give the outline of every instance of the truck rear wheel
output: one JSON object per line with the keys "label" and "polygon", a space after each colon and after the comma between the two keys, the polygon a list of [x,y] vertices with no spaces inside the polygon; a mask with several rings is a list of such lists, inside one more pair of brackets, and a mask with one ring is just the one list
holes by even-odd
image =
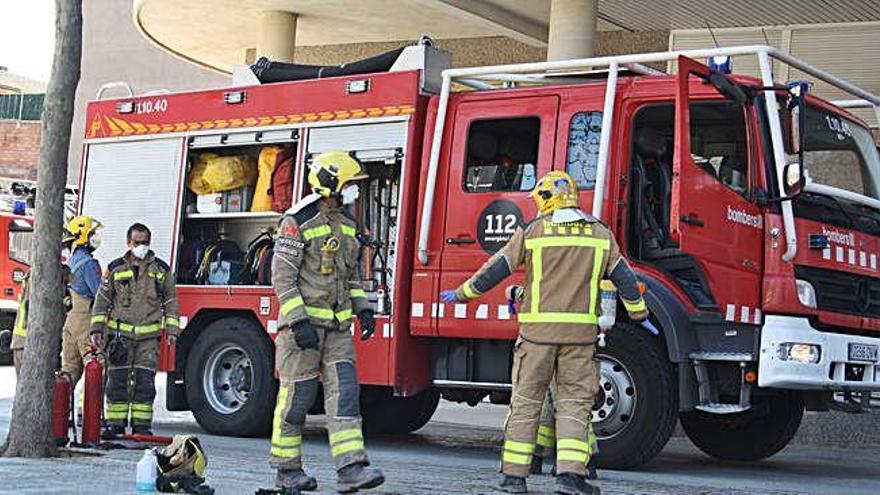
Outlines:
{"label": "truck rear wheel", "polygon": [[273,348],[271,342],[262,335],[263,330],[257,323],[249,319],[237,317],[219,319],[206,327],[195,342],[187,358],[185,381],[187,400],[196,419],[202,428],[213,434],[229,436],[265,436],[271,431],[271,417],[277,390],[277,383],[273,376]]}
{"label": "truck rear wheel", "polygon": [[599,441],[598,463],[603,468],[624,469],[640,466],[655,457],[667,443],[675,426],[678,411],[677,390],[674,369],[660,346],[656,345],[646,331],[628,323],[618,323],[606,337],[607,347],[597,348],[597,358],[600,363],[600,389],[595,400],[592,414],[593,426]]}
{"label": "truck rear wheel", "polygon": [[413,432],[421,428],[429,421],[436,409],[440,398],[439,390],[429,389],[411,397],[395,397],[390,387],[380,387],[364,386],[361,394],[362,404],[361,411],[363,418],[363,427],[366,433],[400,434]]}
{"label": "truck rear wheel", "polygon": [[767,458],[782,450],[790,441],[798,429],[803,415],[804,405],[802,396],[796,392],[780,392],[769,395],[752,396],[752,409],[741,413],[724,415],[711,414],[701,411],[691,411],[681,415],[681,424],[687,435],[698,448],[708,455],[725,460],[752,461]]}

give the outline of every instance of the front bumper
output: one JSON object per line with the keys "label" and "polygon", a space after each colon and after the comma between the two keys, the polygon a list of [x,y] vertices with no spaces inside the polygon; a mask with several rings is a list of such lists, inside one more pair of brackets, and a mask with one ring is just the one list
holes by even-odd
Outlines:
{"label": "front bumper", "polygon": [[[812,327],[806,318],[768,315],[762,328],[758,376],[758,386],[763,387],[810,390],[833,390],[837,391],[858,390],[880,391],[880,362],[869,363],[861,361],[850,361],[848,357],[848,344],[853,343],[880,345],[879,338],[821,332]],[[817,345],[821,350],[819,363],[802,363],[783,360],[778,353],[779,345],[784,343],[801,343]],[[854,374],[853,369],[863,371]]]}

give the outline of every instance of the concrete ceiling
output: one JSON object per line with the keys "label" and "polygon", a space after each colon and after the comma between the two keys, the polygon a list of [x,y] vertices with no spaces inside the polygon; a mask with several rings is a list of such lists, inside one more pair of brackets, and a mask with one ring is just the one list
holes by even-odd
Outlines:
{"label": "concrete ceiling", "polygon": [[[243,62],[246,49],[255,47],[258,28],[258,12],[266,10],[284,10],[298,14],[296,41],[297,46],[311,46],[418,39],[423,33],[437,39],[506,36],[534,46],[546,46],[550,0],[188,0],[133,0],[133,21],[145,37],[175,55],[207,68],[228,72],[233,64]],[[831,9],[827,0],[728,0],[722,3],[703,0],[599,0],[599,29],[638,31],[703,28],[708,23],[715,28],[732,27],[872,21],[880,20],[880,1],[835,0]]]}

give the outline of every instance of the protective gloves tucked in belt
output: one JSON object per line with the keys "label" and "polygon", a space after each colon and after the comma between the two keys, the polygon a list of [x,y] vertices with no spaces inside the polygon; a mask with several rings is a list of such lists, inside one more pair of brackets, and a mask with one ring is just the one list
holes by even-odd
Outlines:
{"label": "protective gloves tucked in belt", "polygon": [[319,347],[319,338],[316,327],[307,320],[303,320],[294,324],[291,330],[293,332],[295,341],[298,346],[303,349],[313,349],[317,350]]}
{"label": "protective gloves tucked in belt", "polygon": [[364,341],[368,340],[375,332],[375,323],[374,312],[369,309],[360,311],[357,315],[360,323],[361,333],[360,339]]}

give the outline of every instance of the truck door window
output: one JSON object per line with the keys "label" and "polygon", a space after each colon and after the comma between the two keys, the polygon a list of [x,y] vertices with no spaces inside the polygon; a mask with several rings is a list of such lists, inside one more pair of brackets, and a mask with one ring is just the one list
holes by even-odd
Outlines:
{"label": "truck door window", "polygon": [[31,223],[24,220],[17,219],[10,223],[9,232],[9,258],[24,264],[29,265],[33,238],[33,227]]}
{"label": "truck door window", "polygon": [[717,102],[698,102],[690,105],[691,153],[696,164],[730,189],[740,194],[745,194],[748,188],[748,144],[746,136],[746,127],[743,107],[737,103],[726,101]]}
{"label": "truck door window", "polygon": [[579,190],[593,190],[595,185],[602,120],[602,112],[580,112],[573,115],[569,127],[569,133],[566,169],[578,185]]}
{"label": "truck door window", "polygon": [[530,191],[536,183],[536,168],[540,128],[540,119],[536,117],[493,119],[473,121],[469,127],[463,185],[465,191],[471,193],[498,191]]}

